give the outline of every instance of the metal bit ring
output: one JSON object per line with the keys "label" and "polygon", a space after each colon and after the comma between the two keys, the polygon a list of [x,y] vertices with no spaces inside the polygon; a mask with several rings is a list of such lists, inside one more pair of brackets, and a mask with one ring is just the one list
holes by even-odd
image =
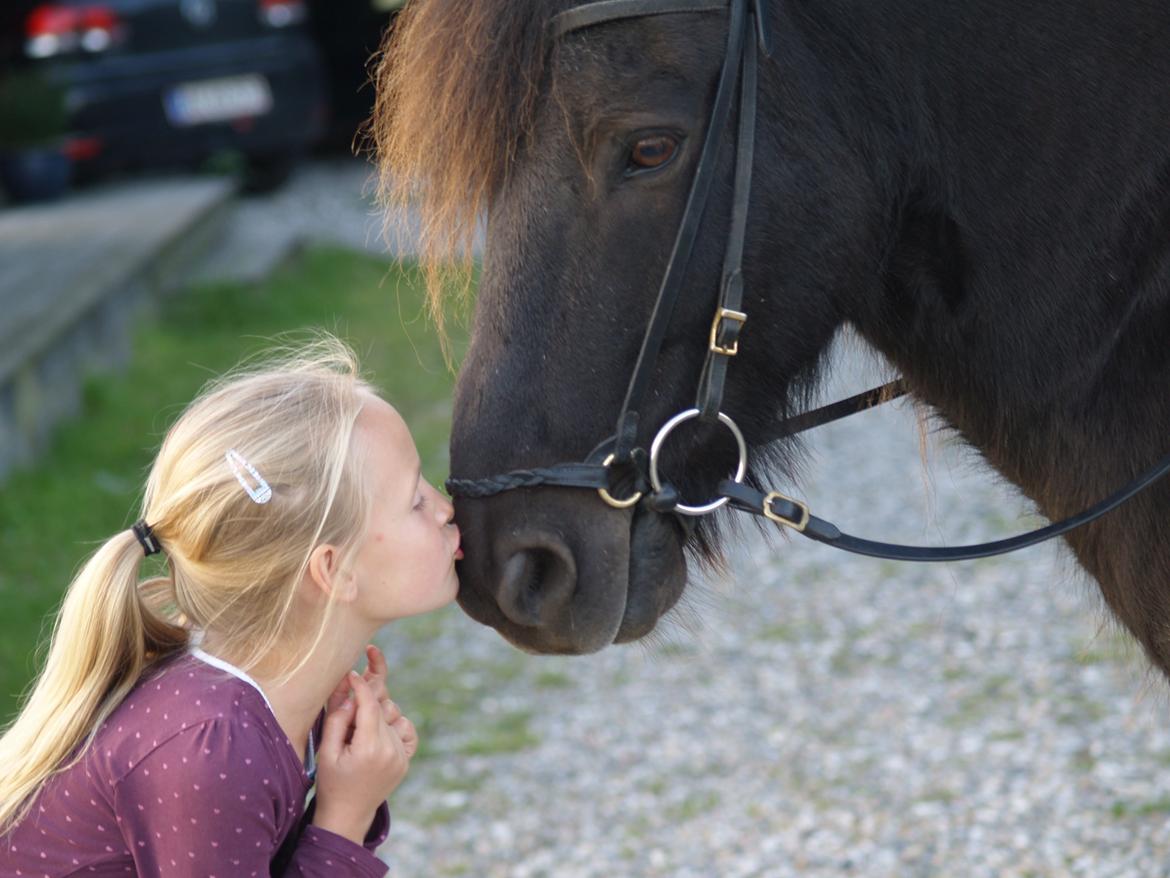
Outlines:
{"label": "metal bit ring", "polygon": [[[696,417],[701,413],[697,407],[677,414],[664,424],[652,443],[650,451],[650,479],[655,491],[661,491],[662,485],[658,472],[658,457],[662,446],[667,436],[678,424]],[[739,454],[739,461],[733,481],[741,484],[746,471],[747,459],[746,443],[742,434],[735,422],[727,415],[720,412],[717,417],[732,433],[737,443]],[[679,503],[673,509],[680,513],[692,516],[699,516],[712,512],[727,503],[729,498],[721,497],[714,501],[700,506],[689,506]]]}
{"label": "metal bit ring", "polygon": [[[642,498],[643,493],[639,491],[627,499],[619,500],[615,498],[604,488],[597,488],[598,492],[603,500],[612,507],[619,509],[623,509],[631,507],[637,503]],[[602,465],[606,467],[614,460],[615,455],[612,453],[605,458]]]}

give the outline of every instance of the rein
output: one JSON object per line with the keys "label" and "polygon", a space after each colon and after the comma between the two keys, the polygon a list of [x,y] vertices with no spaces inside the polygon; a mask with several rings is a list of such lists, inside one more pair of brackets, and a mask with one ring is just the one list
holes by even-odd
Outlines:
{"label": "rein", "polygon": [[[747,463],[747,446],[738,425],[720,409],[729,361],[738,354],[739,335],[744,324],[742,263],[751,185],[757,101],[758,55],[772,56],[772,45],[765,0],[598,0],[555,15],[549,33],[554,40],[583,29],[617,20],[661,14],[728,12],[728,32],[724,59],[703,145],[669,260],[614,432],[582,461],[513,472],[481,479],[448,478],[446,488],[453,497],[487,497],[515,488],[548,485],[595,489],[611,507],[624,510],[644,500],[656,512],[699,517],[723,506],[761,516],[822,543],[853,553],[894,560],[950,562],[1009,553],[1063,534],[1099,518],[1170,472],[1170,456],[1124,487],[1080,513],[1056,523],[1008,539],[957,547],[919,547],[866,540],[843,532],[827,521],[812,515],[806,504],[775,491],[763,492],[743,484]],[[648,452],[636,446],[639,411],[677,300],[713,182],[718,150],[728,123],[737,80],[739,87],[737,142],[731,225],[725,252],[718,299],[694,407],[675,415],[659,429]],[[658,476],[658,460],[668,436],[680,423],[696,418],[707,424],[721,423],[732,433],[740,454],[734,477],[718,483],[716,499],[702,505],[683,505],[676,489]],[[783,421],[773,440],[790,436],[903,396],[909,391],[902,379]]]}

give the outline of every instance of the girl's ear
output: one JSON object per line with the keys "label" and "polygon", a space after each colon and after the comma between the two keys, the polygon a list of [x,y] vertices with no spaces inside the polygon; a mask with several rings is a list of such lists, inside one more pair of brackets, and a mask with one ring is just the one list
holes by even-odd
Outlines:
{"label": "girl's ear", "polygon": [[311,552],[307,572],[310,579],[326,598],[336,591],[336,600],[341,603],[351,603],[357,596],[356,577],[349,571],[342,570],[340,564],[340,555],[335,546],[323,544],[318,546]]}

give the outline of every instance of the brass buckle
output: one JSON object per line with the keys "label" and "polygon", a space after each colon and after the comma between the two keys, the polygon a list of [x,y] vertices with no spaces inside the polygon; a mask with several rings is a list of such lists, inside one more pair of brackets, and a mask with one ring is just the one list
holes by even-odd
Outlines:
{"label": "brass buckle", "polygon": [[718,333],[722,320],[727,319],[739,322],[742,326],[746,321],[747,317],[746,313],[720,307],[712,323],[709,340],[709,351],[727,356],[735,356],[738,351],[738,338],[728,349],[717,344]]}
{"label": "brass buckle", "polygon": [[[804,532],[810,519],[810,512],[807,505],[781,493],[773,491],[766,496],[763,502],[763,514],[769,519],[780,524],[790,527],[800,532]],[[803,511],[799,522],[794,522],[779,515],[772,511],[771,504],[774,499],[783,499],[797,506]]]}
{"label": "brass buckle", "polygon": [[[623,509],[631,507],[637,503],[643,496],[642,492],[637,492],[630,498],[623,500],[618,500],[612,497],[605,488],[598,488],[597,490],[604,501],[611,506],[618,509]],[[606,468],[614,459],[615,455],[612,453],[605,458],[602,465]]]}

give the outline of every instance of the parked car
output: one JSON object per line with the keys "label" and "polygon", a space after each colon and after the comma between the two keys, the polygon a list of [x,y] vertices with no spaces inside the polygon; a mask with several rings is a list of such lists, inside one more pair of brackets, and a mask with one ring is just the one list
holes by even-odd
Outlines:
{"label": "parked car", "polygon": [[11,74],[0,79],[0,183],[13,199],[19,201],[51,200],[68,191],[72,176],[72,163],[66,151],[69,143],[68,115],[65,90],[35,71],[29,70]]}
{"label": "parked car", "polygon": [[309,0],[311,16],[310,27],[323,57],[329,91],[331,114],[326,135],[329,145],[343,149],[349,148],[359,127],[373,114],[374,92],[368,67],[371,59],[378,50],[385,33],[407,0]]}
{"label": "parked car", "polygon": [[323,134],[329,110],[321,56],[309,31],[307,0],[60,0],[48,3],[3,0],[5,33],[0,36],[0,77],[31,68],[66,90],[70,136],[66,150],[83,175],[114,168],[194,164],[221,150],[234,150],[246,157],[249,184],[260,189],[277,185]]}

